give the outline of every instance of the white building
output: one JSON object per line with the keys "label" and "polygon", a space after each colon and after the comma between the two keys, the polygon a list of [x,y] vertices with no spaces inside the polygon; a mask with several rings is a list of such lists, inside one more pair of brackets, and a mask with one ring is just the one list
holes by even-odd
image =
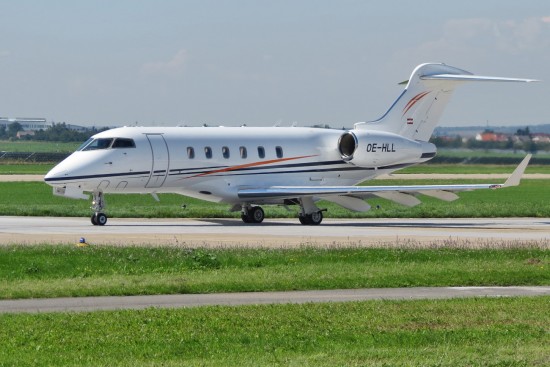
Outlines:
{"label": "white building", "polygon": [[19,123],[25,131],[37,131],[41,129],[45,130],[53,125],[53,122],[48,122],[43,118],[12,118],[0,117],[0,126],[4,126],[7,128],[11,124],[15,122]]}

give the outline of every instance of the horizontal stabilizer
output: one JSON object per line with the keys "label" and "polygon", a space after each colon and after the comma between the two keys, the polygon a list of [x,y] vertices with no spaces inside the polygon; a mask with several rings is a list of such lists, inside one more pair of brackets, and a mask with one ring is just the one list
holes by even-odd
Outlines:
{"label": "horizontal stabilizer", "polygon": [[538,82],[539,80],[534,79],[512,78],[503,77],[483,76],[475,75],[453,74],[437,74],[431,75],[420,76],[420,80],[436,80],[459,81],[467,82],[472,81],[477,81],[484,82],[482,81],[497,82]]}

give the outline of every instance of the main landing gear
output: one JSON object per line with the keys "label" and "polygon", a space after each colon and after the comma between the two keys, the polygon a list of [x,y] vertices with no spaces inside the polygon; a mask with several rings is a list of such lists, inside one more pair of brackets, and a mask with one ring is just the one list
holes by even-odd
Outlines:
{"label": "main landing gear", "polygon": [[105,207],[105,201],[102,192],[93,192],[93,196],[92,205],[91,209],[95,212],[94,213],[91,218],[91,222],[93,225],[97,225],[104,226],[107,222],[107,215],[102,211]]}
{"label": "main landing gear", "polygon": [[318,225],[322,222],[323,218],[323,215],[321,210],[310,214],[304,214],[300,213],[299,216],[299,220],[302,225]]}
{"label": "main landing gear", "polygon": [[[314,203],[312,198],[300,198],[299,203],[300,207],[299,220],[302,225],[320,225],[323,219],[323,211],[327,209],[319,209]],[[265,214],[262,208],[258,206],[252,206],[248,204],[243,204],[241,210],[241,218],[244,223],[261,223],[265,218]]]}
{"label": "main landing gear", "polygon": [[242,209],[241,214],[241,218],[244,223],[260,223],[264,220],[265,216],[265,214],[262,208],[258,206],[243,206]]}
{"label": "main landing gear", "polygon": [[322,223],[323,217],[323,211],[327,209],[319,209],[315,204],[311,197],[304,197],[299,199],[300,208],[299,219],[300,223],[304,225],[318,225]]}

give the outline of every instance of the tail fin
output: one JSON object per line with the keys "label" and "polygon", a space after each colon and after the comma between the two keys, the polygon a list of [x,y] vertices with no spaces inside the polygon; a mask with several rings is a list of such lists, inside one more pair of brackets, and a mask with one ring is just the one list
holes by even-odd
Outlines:
{"label": "tail fin", "polygon": [[415,68],[403,92],[384,115],[376,121],[355,124],[355,128],[383,131],[398,134],[410,139],[424,141],[429,140],[456,86],[463,83],[473,81],[527,82],[532,82],[537,80],[480,76],[476,76],[469,72],[443,64],[428,63],[420,65]]}

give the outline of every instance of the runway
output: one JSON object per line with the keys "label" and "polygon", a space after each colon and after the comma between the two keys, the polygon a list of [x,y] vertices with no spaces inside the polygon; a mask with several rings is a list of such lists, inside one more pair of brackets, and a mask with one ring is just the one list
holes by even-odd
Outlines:
{"label": "runway", "polygon": [[550,218],[477,218],[455,219],[325,219],[320,226],[303,226],[295,219],[266,219],[261,225],[246,224],[236,219],[126,219],[110,218],[106,226],[93,226],[88,218],[24,217],[0,217],[0,244],[77,243],[82,237],[91,245],[107,244],[114,245],[220,246],[275,247],[291,247],[307,245],[317,246],[419,246],[450,245],[454,243],[476,247],[499,244],[512,244],[516,242],[535,242],[539,245],[548,246],[550,238]]}
{"label": "runway", "polygon": [[540,286],[538,287],[432,287],[398,288],[357,289],[343,290],[323,290],[280,292],[257,292],[235,293],[199,294],[106,297],[88,297],[37,299],[7,300],[0,301],[0,313],[31,313],[46,312],[87,311],[155,308],[174,308],[225,305],[231,306],[261,304],[277,304],[290,303],[294,304],[326,302],[364,301],[371,300],[400,300],[441,299],[475,297],[550,296],[550,286]]}

